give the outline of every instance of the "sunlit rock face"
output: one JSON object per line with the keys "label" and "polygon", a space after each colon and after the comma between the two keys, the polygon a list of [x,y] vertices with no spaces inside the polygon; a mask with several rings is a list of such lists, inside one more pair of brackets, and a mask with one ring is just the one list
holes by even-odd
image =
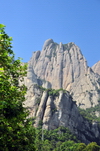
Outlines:
{"label": "sunlit rock face", "polygon": [[[83,142],[88,143],[92,141],[96,141],[99,140],[100,130],[98,127],[96,121],[91,124],[80,115],[77,106],[85,109],[94,106],[98,104],[98,100],[100,97],[100,76],[95,69],[96,67],[91,68],[87,66],[87,62],[80,50],[80,48],[73,43],[64,44],[60,43],[60,44],[55,43],[51,38],[45,41],[43,46],[42,51],[38,51],[34,52],[32,57],[28,63],[27,75],[24,80],[25,84],[27,88],[26,100],[24,106],[28,108],[30,113],[29,117],[36,119],[34,126],[37,127],[41,124],[43,129],[55,129],[61,126],[68,127],[72,133],[76,134],[79,139]],[[54,95],[54,91],[61,88],[65,90],[59,90],[57,94]],[[49,93],[50,90],[53,93]]]}
{"label": "sunlit rock face", "polygon": [[80,48],[73,43],[64,44],[60,43],[60,44],[55,43],[52,39],[47,39],[44,44],[42,51],[35,51],[31,59],[28,64],[28,73],[27,80],[30,81],[30,78],[33,83],[36,83],[43,86],[43,87],[57,89],[62,88],[67,90],[72,94],[73,98],[77,103],[78,106],[85,109],[98,104],[98,100],[100,96],[99,90],[100,88],[100,82],[97,81],[100,77],[100,76],[93,72],[91,68],[87,66],[87,62],[80,50]]}
{"label": "sunlit rock face", "polygon": [[72,133],[76,135],[81,141],[87,144],[91,142],[92,141],[99,141],[100,129],[99,129],[97,124],[95,123],[91,123],[91,124],[81,116],[79,112],[77,107],[76,102],[73,101],[71,95],[70,96],[69,92],[60,90],[58,94],[55,95],[49,94],[49,92],[45,90],[46,91],[41,90],[36,84],[32,84],[34,85],[31,85],[30,89],[27,94],[27,101],[25,102],[25,106],[29,108],[30,113],[29,117],[34,118],[35,118],[35,122],[34,126],[37,127],[42,126],[43,129],[48,129],[46,130],[55,129],[61,126],[66,127],[68,127]]}

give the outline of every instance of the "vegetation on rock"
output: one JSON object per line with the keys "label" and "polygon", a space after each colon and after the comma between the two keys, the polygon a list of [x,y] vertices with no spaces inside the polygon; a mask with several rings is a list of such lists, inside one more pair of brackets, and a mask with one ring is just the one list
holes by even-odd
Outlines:
{"label": "vegetation on rock", "polygon": [[49,96],[54,96],[52,97],[58,96],[60,91],[62,91],[64,93],[68,92],[67,91],[61,88],[62,89],[56,89],[58,90],[50,88],[48,89],[45,88],[36,84],[36,87],[43,91],[47,91]]}
{"label": "vegetation on rock", "polygon": [[95,107],[87,108],[86,110],[79,108],[78,108],[80,113],[83,117],[91,122],[96,121],[94,122],[100,123],[100,117],[98,117],[96,116],[96,112],[100,113],[100,104],[96,105]]}
{"label": "vegetation on rock", "polygon": [[94,142],[91,143],[87,145],[83,143],[80,142],[76,137],[76,136],[71,133],[68,128],[62,127],[57,128],[59,129],[51,130],[44,130],[40,128],[36,129],[36,138],[35,142],[36,148],[37,151],[100,151],[100,146],[99,146]]}

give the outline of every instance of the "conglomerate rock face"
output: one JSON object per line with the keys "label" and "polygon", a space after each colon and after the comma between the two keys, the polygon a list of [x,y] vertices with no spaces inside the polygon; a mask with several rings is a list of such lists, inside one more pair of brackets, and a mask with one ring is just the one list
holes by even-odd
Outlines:
{"label": "conglomerate rock face", "polygon": [[28,64],[29,65],[28,70],[28,74],[27,78],[29,79],[30,75],[33,82],[43,86],[44,87],[49,88],[58,89],[62,88],[68,91],[73,95],[73,99],[78,103],[76,104],[82,108],[88,108],[92,106],[94,106],[98,104],[98,100],[100,96],[99,92],[100,86],[100,82],[97,81],[100,77],[100,75],[95,74],[91,68],[87,66],[87,62],[83,55],[82,54],[78,46],[77,46],[73,43],[64,44],[60,43],[60,44],[55,43],[52,39],[49,39],[45,41],[42,51],[35,51],[31,59]]}
{"label": "conglomerate rock face", "polygon": [[37,127],[41,124],[43,129],[54,129],[60,126],[68,127],[73,133],[77,135],[80,140],[86,143],[93,141],[99,141],[100,130],[96,122],[90,123],[86,120],[80,115],[78,110],[77,105],[85,109],[94,106],[98,104],[98,100],[100,97],[100,75],[96,73],[95,66],[92,68],[88,67],[86,60],[82,54],[78,46],[73,43],[64,44],[60,43],[60,44],[55,43],[52,39],[49,39],[44,43],[42,51],[35,51],[31,59],[28,63],[27,76],[24,81],[27,88],[26,100],[24,106],[28,108],[30,112],[29,118],[36,118],[34,126]]}

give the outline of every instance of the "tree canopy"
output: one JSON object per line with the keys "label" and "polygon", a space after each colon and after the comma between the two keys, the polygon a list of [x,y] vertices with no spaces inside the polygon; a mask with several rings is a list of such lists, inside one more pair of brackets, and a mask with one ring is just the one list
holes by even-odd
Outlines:
{"label": "tree canopy", "polygon": [[16,60],[15,59],[14,53],[12,49],[12,45],[11,44],[12,38],[7,35],[5,31],[5,26],[1,24],[0,25],[0,150],[3,151],[14,151],[33,150],[31,151],[35,150],[34,145],[34,129],[32,129],[31,124],[27,118],[28,114],[27,110],[23,107],[23,102],[24,104],[25,98],[26,88],[24,84],[20,84],[23,80],[23,78],[26,74],[26,65],[22,65],[21,60],[20,58]]}

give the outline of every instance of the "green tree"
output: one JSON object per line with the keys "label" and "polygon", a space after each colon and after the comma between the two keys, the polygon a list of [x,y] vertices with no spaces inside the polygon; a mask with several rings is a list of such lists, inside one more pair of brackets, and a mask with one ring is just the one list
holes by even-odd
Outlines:
{"label": "green tree", "polygon": [[62,143],[62,145],[61,145],[59,150],[62,151],[76,151],[78,144],[73,141],[64,141],[66,142]]}
{"label": "green tree", "polygon": [[84,151],[82,150],[86,148],[86,144],[82,143],[79,143],[78,147],[77,147],[76,151]]}
{"label": "green tree", "polygon": [[96,142],[91,142],[93,143],[88,144],[84,150],[82,151],[100,151],[100,146],[98,146]]}
{"label": "green tree", "polygon": [[34,137],[35,131],[34,133],[34,128],[32,128],[30,121],[26,117],[28,116],[28,112],[27,111],[23,106],[25,99],[26,88],[24,84],[20,84],[23,80],[23,78],[26,74],[26,65],[22,65],[20,59],[16,60],[14,58],[14,53],[13,53],[11,44],[12,38],[8,36],[5,32],[5,26],[1,24],[0,25],[0,151],[25,151],[23,150],[33,151],[35,150],[34,145]]}

